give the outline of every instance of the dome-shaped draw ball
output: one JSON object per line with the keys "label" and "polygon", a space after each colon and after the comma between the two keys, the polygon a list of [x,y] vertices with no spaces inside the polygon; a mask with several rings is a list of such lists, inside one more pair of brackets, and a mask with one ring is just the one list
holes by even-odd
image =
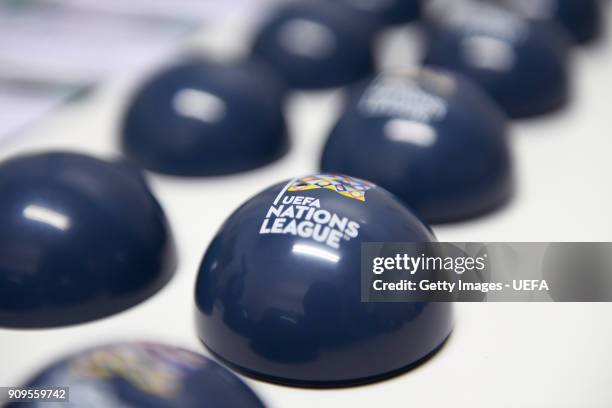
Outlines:
{"label": "dome-shaped draw ball", "polygon": [[[55,387],[64,387],[66,394],[59,390],[52,395],[61,403],[68,401],[71,407],[83,408],[96,407],[114,407],[133,408],[148,407],[171,408],[193,408],[197,407],[218,408],[234,407],[255,408],[264,408],[263,404],[251,389],[236,376],[213,361],[199,354],[180,348],[156,343],[130,342],[100,346],[72,354],[50,365],[38,373],[23,388],[37,388],[45,390]],[[17,402],[6,407],[9,408],[32,407],[39,406],[39,402]]]}
{"label": "dome-shaped draw ball", "polygon": [[316,89],[343,86],[363,78],[374,71],[374,60],[372,52],[372,27],[368,21],[343,7],[327,0],[291,2],[278,8],[259,30],[253,45],[253,54],[268,61],[285,80],[291,88],[304,89]]}
{"label": "dome-shaped draw ball", "polygon": [[229,174],[248,170],[268,164],[283,156],[289,147],[286,125],[282,109],[285,86],[264,62],[252,60],[233,64],[220,64],[193,59],[168,68],[149,79],[136,94],[129,107],[122,126],[121,141],[124,152],[138,165],[156,172],[181,176],[209,176]]}
{"label": "dome-shaped draw ball", "polygon": [[368,21],[374,21],[378,28],[382,28],[386,26],[400,24],[410,22],[416,19],[420,16],[422,0],[325,0],[331,3],[337,3],[343,5],[359,14]]}
{"label": "dome-shaped draw ball", "polygon": [[371,180],[394,194],[426,220],[431,223],[458,221],[483,214],[506,203],[512,195],[512,170],[510,153],[507,142],[506,120],[493,101],[469,80],[447,72],[425,69],[412,72],[382,74],[353,88],[344,113],[329,136],[322,155],[321,168],[323,172],[337,172]]}
{"label": "dome-shaped draw ball", "polygon": [[250,199],[228,218],[210,245],[201,264],[196,286],[196,318],[199,336],[208,349],[226,363],[246,374],[268,381],[300,386],[342,386],[374,381],[406,370],[433,354],[444,342],[452,328],[452,304],[424,302],[400,303],[365,303],[361,301],[361,242],[428,242],[436,240],[430,229],[388,192],[367,181],[339,175],[320,174],[291,180],[273,186]]}
{"label": "dome-shaped draw ball", "polygon": [[570,96],[570,67],[569,55],[571,44],[570,36],[555,21],[528,19],[501,7],[474,1],[459,1],[442,8],[434,8],[428,13],[427,42],[424,64],[462,73],[480,85],[510,117],[517,118],[533,116],[557,110],[566,104]]}
{"label": "dome-shaped draw ball", "polygon": [[16,157],[0,163],[0,326],[36,328],[78,323],[110,315],[140,303],[161,288],[173,275],[176,259],[172,235],[163,211],[138,170],[122,162],[109,162],[74,153],[48,153]]}
{"label": "dome-shaped draw ball", "polygon": [[579,44],[585,44],[598,38],[603,29],[603,22],[601,5],[599,0],[501,0],[502,4],[528,17],[535,19],[553,19],[558,21],[571,35],[574,40]]}

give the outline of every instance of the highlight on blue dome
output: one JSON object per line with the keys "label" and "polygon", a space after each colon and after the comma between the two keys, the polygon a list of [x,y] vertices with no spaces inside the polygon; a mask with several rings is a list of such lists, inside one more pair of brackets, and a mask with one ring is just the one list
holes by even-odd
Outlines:
{"label": "highlight on blue dome", "polygon": [[322,155],[321,168],[325,172],[338,172],[370,180],[394,194],[427,222],[438,223],[464,220],[493,210],[507,202],[512,194],[512,170],[505,117],[492,100],[468,79],[445,71],[422,69],[421,70],[382,74],[353,88],[343,114],[329,136]]}
{"label": "highlight on blue dome", "polygon": [[[234,374],[204,356],[181,348],[157,343],[141,342],[127,342],[99,346],[72,354],[46,367],[25,384],[23,388],[34,388],[46,390],[56,387],[63,387],[52,395],[60,405],[68,404],[72,407],[111,407],[134,408],[146,407],[169,408],[194,408],[198,407],[217,408],[235,407],[250,408],[261,408],[265,406],[252,390]],[[7,408],[32,407],[39,407],[41,402],[16,402],[7,405]],[[43,404],[53,406],[53,402]]]}
{"label": "highlight on blue dome", "polygon": [[163,287],[174,273],[176,258],[172,234],[163,211],[138,170],[123,162],[110,162],[79,154],[55,152],[20,156],[0,162],[0,326],[32,328],[73,324],[108,316],[142,302]]}
{"label": "highlight on blue dome", "polygon": [[150,78],[136,94],[127,111],[121,132],[121,144],[126,155],[141,167],[160,173],[181,176],[210,176],[236,173],[256,168],[271,163],[284,155],[290,146],[283,112],[284,84],[263,62],[252,60],[229,64],[222,64],[193,59],[168,68]]}
{"label": "highlight on blue dome", "polygon": [[371,182],[337,174],[319,174],[294,179],[274,185],[247,201],[228,218],[208,248],[201,264],[195,290],[197,328],[200,338],[207,348],[225,363],[245,374],[267,381],[296,386],[335,387],[376,381],[405,371],[422,362],[440,348],[452,330],[452,304],[427,302],[397,303],[366,303],[361,301],[361,242],[435,242],[432,231],[391,194]]}
{"label": "highlight on blue dome", "polygon": [[423,60],[424,64],[459,72],[478,83],[499,105],[512,118],[528,117],[547,113],[560,109],[570,100],[570,66],[569,55],[571,47],[571,40],[567,32],[554,21],[527,19],[505,8],[472,0],[451,1],[445,0],[434,0],[428,9],[427,44]]}
{"label": "highlight on blue dome", "polygon": [[253,44],[253,54],[269,62],[284,79],[290,88],[305,89],[316,89],[343,86],[364,78],[374,70],[374,60],[372,48],[372,22],[358,16],[353,12],[347,11],[346,7],[329,0],[302,1],[286,3],[277,8],[260,29]]}

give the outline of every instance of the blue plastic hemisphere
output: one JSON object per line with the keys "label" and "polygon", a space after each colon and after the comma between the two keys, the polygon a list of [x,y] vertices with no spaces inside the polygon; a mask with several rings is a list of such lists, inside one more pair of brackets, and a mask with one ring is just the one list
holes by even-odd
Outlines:
{"label": "blue plastic hemisphere", "polygon": [[446,72],[424,69],[419,71],[381,75],[353,88],[344,112],[328,139],[322,154],[321,165],[322,172],[337,172],[367,179],[390,191],[430,224],[465,220],[492,211],[510,200],[513,190],[511,154],[507,142],[507,128],[505,116],[490,98],[469,80]]}
{"label": "blue plastic hemisphere", "polygon": [[421,11],[421,6],[422,0],[325,0],[331,3],[341,4],[371,22],[374,21],[378,28],[383,28],[386,26],[400,24],[410,22],[419,18]]}
{"label": "blue plastic hemisphere", "polygon": [[152,295],[170,279],[174,271],[176,260],[172,235],[163,211],[147,186],[139,171],[123,163],[113,163],[78,154],[66,153],[46,153],[13,158],[0,164],[0,326],[31,328],[73,324],[111,315],[141,302]]}
{"label": "blue plastic hemisphere", "polygon": [[458,6],[446,15],[438,18],[430,19],[427,29],[428,35],[424,63],[464,74],[482,87],[511,118],[520,118],[544,114],[560,109],[570,100],[570,68],[569,55],[571,47],[571,40],[567,32],[552,20],[532,20],[498,7],[480,5]]}
{"label": "blue plastic hemisphere", "polygon": [[130,159],[141,167],[160,173],[181,176],[211,176],[235,173],[252,169],[271,163],[284,155],[290,146],[282,109],[285,89],[283,82],[263,62],[252,60],[235,64],[219,64],[196,60],[190,60],[169,68],[148,80],[136,94],[128,109],[122,127],[121,142],[123,150]]}
{"label": "blue plastic hemisphere", "polygon": [[360,80],[374,71],[374,60],[372,52],[372,23],[346,8],[320,1],[302,1],[290,3],[279,8],[262,26],[255,39],[252,52],[270,63],[285,80],[290,88],[305,89],[316,89],[342,86]]}
{"label": "blue plastic hemisphere", "polygon": [[[234,407],[249,408],[264,408],[263,404],[251,389],[235,375],[211,360],[201,355],[184,349],[156,343],[132,342],[107,345],[94,348],[71,355],[45,368],[22,388],[33,388],[68,387],[69,407],[120,407],[193,408],[197,407],[218,408]],[[40,406],[40,403],[19,402],[7,405],[7,408],[30,407]]]}
{"label": "blue plastic hemisphere", "polygon": [[603,29],[604,21],[602,14],[602,6],[600,0],[502,0],[502,4],[527,16],[537,19],[552,19],[556,20],[569,32],[576,43],[581,44],[585,44],[595,40],[599,37]]}
{"label": "blue plastic hemisphere", "polygon": [[304,177],[277,184],[250,199],[228,218],[208,248],[200,268],[195,291],[197,328],[201,340],[216,355],[237,370],[263,380],[297,386],[334,387],[370,382],[407,370],[434,353],[444,342],[452,329],[452,303],[361,303],[361,242],[401,241],[428,242],[436,240],[429,228],[387,191],[369,182],[349,177],[328,174]]}

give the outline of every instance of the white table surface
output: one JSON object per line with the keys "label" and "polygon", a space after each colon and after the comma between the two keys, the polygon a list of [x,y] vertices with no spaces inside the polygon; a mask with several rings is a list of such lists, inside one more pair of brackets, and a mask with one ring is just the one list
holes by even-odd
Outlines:
{"label": "white table surface", "polygon": [[[383,406],[430,407],[585,407],[612,407],[612,305],[608,304],[456,304],[456,329],[445,347],[428,363],[393,379],[371,385],[337,390],[303,390],[245,379],[270,407],[360,407]],[[167,342],[208,354],[197,338],[193,322],[193,292],[196,274],[203,252],[226,216],[246,199],[276,181],[316,171],[322,144],[339,111],[340,91],[294,95],[287,109],[293,143],[292,151],[279,162],[242,175],[190,180],[149,174],[151,185],[166,211],[178,241],[180,264],[175,277],[165,288],[144,303],[111,317],[76,326],[43,330],[0,330],[0,386],[16,386],[45,365],[74,350],[113,341],[148,340]],[[595,46],[575,50],[574,96],[570,106],[556,115],[513,123],[512,148],[515,154],[517,189],[515,200],[501,211],[478,220],[433,228],[441,241],[612,241],[612,107],[612,32]],[[84,101],[65,107],[53,116],[0,145],[0,159],[25,151],[66,149],[107,157],[118,154],[116,142],[121,117],[136,81],[127,77],[109,82]],[[383,37],[381,59],[383,66],[413,65],[419,52],[414,28],[392,30]],[[212,52],[242,49],[236,31],[226,26],[210,37],[205,29],[202,48]],[[612,4],[607,6],[608,22],[612,22]],[[233,46],[224,43],[232,32]]]}

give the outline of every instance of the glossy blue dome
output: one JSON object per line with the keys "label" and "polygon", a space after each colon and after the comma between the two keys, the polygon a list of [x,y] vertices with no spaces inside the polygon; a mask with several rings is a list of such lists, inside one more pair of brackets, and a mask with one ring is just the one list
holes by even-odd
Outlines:
{"label": "glossy blue dome", "polygon": [[428,242],[436,240],[431,231],[387,191],[369,182],[339,175],[314,175],[277,184],[250,199],[228,218],[210,245],[201,264],[196,286],[196,320],[200,338],[211,351],[225,362],[244,373],[264,380],[298,386],[333,387],[374,381],[403,371],[420,362],[438,349],[450,333],[452,325],[452,303],[361,303],[361,242],[403,241]]}
{"label": "glossy blue dome", "polygon": [[293,2],[279,8],[262,27],[256,37],[253,47],[253,53],[269,62],[286,81],[291,88],[314,89],[341,86],[354,82],[365,77],[374,70],[374,64],[371,46],[372,29],[367,21],[341,7],[318,0]]}
{"label": "glossy blue dome", "polygon": [[438,67],[462,73],[483,87],[489,94],[510,117],[517,118],[544,114],[558,109],[566,104],[570,96],[570,78],[569,55],[571,42],[567,33],[552,21],[526,19],[503,8],[473,3],[468,1],[458,3],[440,15],[434,14],[427,27],[428,35],[424,64]]}
{"label": "glossy blue dome", "polygon": [[173,274],[176,260],[172,236],[162,209],[152,194],[139,171],[125,164],[108,162],[77,154],[63,153],[49,153],[16,157],[0,164],[0,326],[21,327],[43,327],[78,323],[106,316],[121,311],[146,299],[163,286]]}
{"label": "glossy blue dome", "polygon": [[[264,408],[263,404],[251,389],[236,376],[213,361],[199,354],[179,348],[155,343],[132,342],[115,344],[89,349],[69,356],[43,370],[24,386],[30,388],[69,387],[69,407],[87,408],[94,407],[120,407],[193,408],[197,407],[216,408],[236,407],[247,408]],[[21,403],[14,403],[14,407],[27,407],[40,406],[34,403]]]}
{"label": "glossy blue dome", "polygon": [[375,20],[379,27],[410,22],[418,18],[421,11],[421,0],[325,0],[331,3],[335,3],[347,6],[349,10],[353,10],[358,14],[370,21]]}
{"label": "glossy blue dome", "polygon": [[289,147],[285,121],[282,110],[284,85],[263,63],[251,60],[240,64],[224,65],[200,61],[188,61],[172,67],[151,78],[137,93],[128,110],[124,121],[121,140],[124,152],[137,164],[152,171],[179,176],[209,176],[234,173],[252,169],[270,163],[284,155]]}
{"label": "glossy blue dome", "polygon": [[510,198],[512,190],[511,159],[507,143],[506,120],[494,103],[469,80],[444,72],[426,69],[416,72],[381,75],[352,89],[351,97],[341,118],[329,136],[322,155],[321,168],[323,172],[337,172],[367,179],[390,191],[430,223],[457,221],[476,216],[502,205]]}
{"label": "glossy blue dome", "polygon": [[582,44],[595,40],[601,34],[603,27],[603,22],[601,5],[599,0],[502,0],[503,4],[529,17],[537,19],[554,19],[560,22],[563,27],[570,33],[572,37],[577,43]]}

